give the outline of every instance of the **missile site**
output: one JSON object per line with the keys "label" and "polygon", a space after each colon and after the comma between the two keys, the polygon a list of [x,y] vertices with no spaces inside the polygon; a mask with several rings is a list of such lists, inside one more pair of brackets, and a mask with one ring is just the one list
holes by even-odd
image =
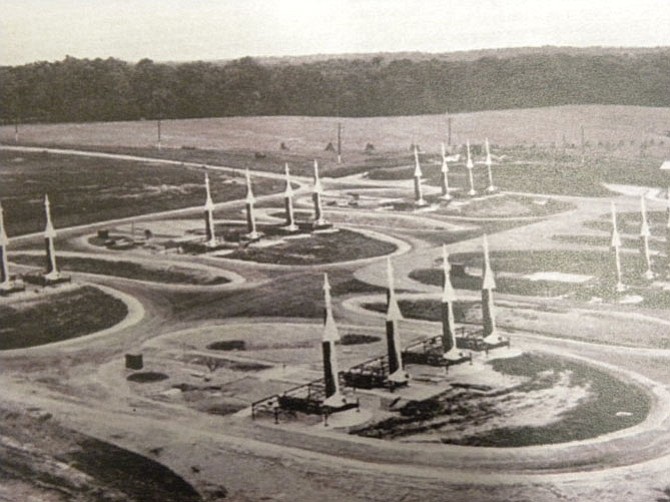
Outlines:
{"label": "missile site", "polygon": [[[536,104],[527,90],[509,107],[504,93],[534,88],[532,79],[503,88],[473,78],[501,61],[518,64],[499,52],[490,57],[454,55],[447,58],[309,59],[205,63],[117,63],[114,79],[132,70],[127,88],[137,93],[135,108],[95,105],[100,120],[66,115],[87,109],[71,87],[62,107],[40,115],[65,87],[30,84],[22,72],[47,71],[52,63],[0,68],[5,85],[0,138],[0,501],[324,501],[603,502],[670,501],[670,108],[663,102],[622,102],[603,100]],[[181,114],[184,103],[216,109],[214,87],[193,98],[192,89],[223,76],[226,103],[246,103],[247,108]],[[393,96],[393,86],[355,80],[400,70],[403,65],[434,72],[428,80],[411,71],[397,82],[424,82]],[[667,50],[660,49],[622,57],[620,63],[667,67]],[[87,73],[115,61],[68,59],[68,73],[82,63],[82,81],[98,82]],[[363,89],[383,89],[390,97],[371,112],[356,94]],[[442,62],[470,83],[437,91]],[[332,68],[350,72],[350,89],[326,94]],[[248,90],[267,80],[273,92],[300,89],[283,100]],[[288,85],[302,71],[321,82],[317,96],[308,87]],[[304,100],[311,108],[285,114],[282,107]],[[549,85],[571,97],[569,84],[559,79]],[[173,82],[199,72],[206,72],[181,88]],[[466,101],[468,85],[478,88],[477,102]],[[38,89],[54,95],[41,102]]]}

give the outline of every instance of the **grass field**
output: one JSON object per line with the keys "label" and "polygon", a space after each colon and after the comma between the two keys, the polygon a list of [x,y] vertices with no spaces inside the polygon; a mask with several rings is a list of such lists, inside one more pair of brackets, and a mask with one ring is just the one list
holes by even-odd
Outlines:
{"label": "grass field", "polygon": [[[607,236],[587,235],[578,235],[562,234],[560,235],[553,236],[553,239],[560,242],[565,242],[583,245],[601,247],[610,247],[611,243],[611,237]],[[622,248],[634,250],[640,250],[640,239],[633,237],[621,237]],[[667,247],[664,241],[651,240],[648,245],[652,251],[664,251]]]}
{"label": "grass field", "polygon": [[[623,152],[615,152],[610,155],[594,155],[586,158],[583,164],[580,157],[574,152],[568,156],[558,149],[541,146],[534,148],[513,148],[502,150],[508,157],[493,166],[493,179],[496,186],[507,191],[562,195],[585,196],[607,196],[612,194],[603,184],[627,184],[649,186],[665,186],[668,181],[666,173],[660,171],[660,158],[650,157],[638,158],[630,158]],[[449,181],[451,187],[461,189],[453,194],[458,198],[462,198],[469,188],[468,176],[464,161],[450,165]],[[374,180],[411,179],[414,167],[405,166],[391,169],[377,169],[369,172],[369,178]],[[441,177],[440,168],[435,157],[431,163],[430,158],[423,169],[424,179],[429,185],[439,186]],[[481,193],[488,185],[487,169],[478,164],[473,171],[475,189]]]}
{"label": "grass field", "polygon": [[37,296],[15,303],[0,306],[0,350],[29,347],[51,343],[78,337],[111,327],[124,319],[127,314],[127,307],[123,302],[90,285],[43,297]]}
{"label": "grass field", "polygon": [[368,237],[357,232],[342,229],[334,233],[316,233],[307,238],[289,240],[274,246],[257,248],[249,247],[234,251],[228,258],[239,259],[264,263],[269,263],[285,265],[313,265],[331,263],[356,259],[361,259],[390,254],[396,250],[396,245]]}
{"label": "grass field", "polygon": [[[644,420],[650,409],[650,399],[642,390],[633,385],[617,379],[595,368],[549,356],[533,354],[525,354],[516,358],[493,361],[491,365],[497,371],[504,374],[524,377],[526,381],[506,390],[494,392],[489,395],[464,391],[452,391],[433,399],[419,403],[411,403],[400,409],[400,414],[360,429],[356,433],[363,436],[411,441],[414,436],[423,441],[486,447],[519,447],[582,440],[630,427]],[[539,422],[536,417],[527,417],[529,424],[506,425],[508,421],[514,423],[516,417],[530,406],[522,401],[535,398],[534,406],[538,406],[540,400],[551,402],[551,393],[568,393],[588,388],[588,394],[571,407],[559,414],[555,420],[545,418]]]}
{"label": "grass field", "polygon": [[544,216],[568,210],[575,207],[571,204],[553,199],[538,198],[509,194],[501,194],[496,196],[472,200],[458,208],[451,204],[440,210],[440,214],[485,218]]}
{"label": "grass field", "polygon": [[[408,318],[432,321],[436,321],[441,319],[441,306],[439,302],[431,300],[400,300],[398,303],[403,316]],[[468,311],[478,306],[480,302],[468,301],[455,301],[453,307],[455,321],[461,323],[466,321]],[[387,308],[386,303],[371,303],[362,305],[364,308],[376,312],[385,313]]]}
{"label": "grass field", "polygon": [[[219,319],[227,317],[276,317],[321,318],[323,314],[323,273],[319,271],[306,271],[305,272],[273,274],[274,279],[255,288],[227,291],[188,293],[176,292],[169,294],[174,313],[184,320]],[[328,273],[334,296],[362,293],[382,293],[385,289],[359,281],[353,277],[352,272],[343,270],[332,270]]]}
{"label": "grass field", "polygon": [[[624,212],[617,214],[617,227],[621,233],[627,233],[635,235],[639,235],[641,222],[641,216],[640,212]],[[664,211],[647,211],[647,220],[653,234],[663,236],[665,236],[665,231],[668,218]],[[612,228],[611,221],[611,214],[601,215],[600,219],[589,221],[584,224],[586,227],[607,232],[611,232]]]}
{"label": "grass field", "polygon": [[[162,121],[163,151],[156,150],[156,122],[150,121],[104,123],[24,125],[20,129],[20,142],[30,144],[90,147],[134,154],[280,171],[285,161],[291,163],[296,173],[310,174],[312,157],[321,160],[323,174],[337,176],[379,167],[411,165],[410,144],[418,143],[426,154],[438,154],[441,142],[446,142],[447,119],[445,115],[420,116],[356,118],[310,117],[237,117]],[[583,105],[452,114],[452,144],[461,146],[468,138],[476,151],[486,136],[491,139],[495,155],[504,153],[529,163],[496,175],[496,183],[503,188],[538,192],[528,180],[535,174],[549,188],[555,193],[586,191],[591,194],[599,177],[611,174],[608,167],[605,172],[598,171],[615,159],[635,160],[643,169],[658,168],[661,159],[670,157],[670,140],[667,136],[670,109],[658,108],[597,105]],[[343,165],[337,165],[335,153],[323,151],[328,142],[336,143],[337,122],[343,123]],[[14,138],[13,126],[0,127],[0,141],[12,145]],[[585,132],[586,170],[574,161],[581,159],[581,125]],[[371,155],[363,153],[366,143],[374,144],[375,150]],[[454,170],[455,185],[462,185],[457,165]],[[582,180],[574,171],[590,172]],[[478,184],[485,188],[485,179],[478,174]],[[280,150],[279,146],[283,141],[290,150]],[[583,180],[593,179],[583,188]]]}
{"label": "grass field", "polygon": [[[278,151],[282,141],[290,148],[289,153],[321,157],[327,143],[337,141],[337,122],[343,125],[343,151],[345,155],[361,153],[368,142],[373,144],[378,151],[407,151],[411,143],[417,143],[427,151],[438,152],[440,142],[446,141],[447,120],[445,114],[404,117],[345,118],[323,117],[240,117],[178,120],[166,120],[162,122],[163,145],[169,148],[193,147],[220,150]],[[626,106],[586,105],[527,109],[518,109],[451,114],[453,144],[482,141],[487,136],[494,145],[506,146],[528,144],[580,144],[580,126],[584,126],[586,140],[595,148],[599,142],[615,144],[622,140],[629,146],[632,140],[637,151],[642,140],[654,140],[655,145],[664,140],[670,118],[670,109]],[[25,125],[20,127],[20,140],[25,142],[78,145],[152,147],[156,144],[156,123],[152,121],[133,122]],[[10,144],[14,139],[14,126],[0,127],[0,141]]]}
{"label": "grass field", "polygon": [[[615,272],[612,252],[606,251],[585,251],[555,250],[553,251],[504,251],[491,253],[492,269],[497,272],[511,272],[525,275],[543,271],[592,276],[592,280],[577,284],[543,280],[533,281],[520,277],[496,277],[497,292],[530,296],[554,296],[570,294],[581,300],[588,300],[594,296],[609,299],[614,299]],[[638,253],[622,254],[623,282],[634,287],[634,292],[644,298],[643,305],[654,308],[667,308],[670,304],[670,293],[659,289],[649,288],[642,278],[643,262]],[[414,279],[427,284],[441,286],[443,277],[441,268],[415,269],[409,275]],[[482,278],[468,275],[464,276],[452,275],[452,284],[458,289],[480,290]],[[451,256],[452,263],[462,263],[468,267],[482,268],[482,256],[477,253],[458,253]],[[666,260],[657,258],[652,262],[653,268],[663,278],[666,270]]]}
{"label": "grass field", "polygon": [[[165,210],[204,204],[204,173],[199,169],[120,160],[100,159],[43,153],[19,153],[0,150],[0,196],[5,214],[6,230],[11,235],[44,230],[43,196],[48,193],[50,198],[53,219],[57,228]],[[230,177],[217,173],[210,173],[212,191],[215,202],[244,197],[246,190],[242,177],[231,181]],[[283,189],[283,182],[256,179],[253,185],[258,195]]]}
{"label": "grass field", "polygon": [[[109,260],[60,256],[58,260],[59,267],[63,270],[121,277],[144,281],[173,284],[210,285],[219,285],[230,281],[224,277],[218,276],[212,277],[207,273],[200,270],[187,267],[170,266],[166,267],[145,265],[121,260]],[[11,260],[16,263],[24,265],[42,266],[44,262],[43,256],[27,255],[12,255]]]}

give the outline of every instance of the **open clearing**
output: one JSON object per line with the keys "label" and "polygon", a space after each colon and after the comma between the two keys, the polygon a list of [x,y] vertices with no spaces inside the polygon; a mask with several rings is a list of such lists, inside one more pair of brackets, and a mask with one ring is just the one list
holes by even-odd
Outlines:
{"label": "open clearing", "polygon": [[[54,225],[58,228],[166,210],[203,205],[205,200],[204,173],[202,169],[159,164],[46,153],[16,152],[0,150],[0,196],[5,214],[6,231],[11,235],[21,234],[43,230],[44,220],[43,197],[49,194]],[[209,173],[214,202],[227,201],[243,197],[246,192],[243,176],[234,178],[218,173]],[[258,179],[253,181],[256,194],[262,195],[283,189],[283,184],[275,180]]]}
{"label": "open clearing", "polygon": [[[396,152],[406,150],[413,141],[434,152],[439,152],[439,143],[445,140],[447,126],[445,114],[402,117],[345,118],[325,117],[238,117],[203,119],[163,120],[163,145],[169,148],[188,146],[207,149],[278,151],[280,142],[284,141],[293,153],[310,156],[322,156],[327,142],[336,140],[336,123],[342,122],[344,152],[362,152],[366,143],[371,142],[377,150]],[[594,105],[583,105],[452,114],[452,141],[457,144],[489,137],[492,142],[503,146],[560,143],[564,137],[569,144],[580,144],[580,125],[585,127],[590,143],[653,139],[657,142],[663,140],[670,121],[670,110],[664,108]],[[152,121],[132,122],[27,125],[21,127],[21,140],[28,143],[140,147],[155,146],[157,125]],[[14,140],[14,126],[2,126],[0,130],[0,139],[7,144]]]}
{"label": "open clearing", "polygon": [[390,439],[413,443],[436,443],[496,447],[519,447],[537,444],[549,444],[585,439],[632,426],[643,420],[648,413],[649,401],[645,393],[634,386],[616,379],[596,369],[551,357],[535,354],[525,354],[516,358],[496,360],[490,363],[501,379],[512,376],[517,378],[506,390],[494,392],[493,388],[452,388],[445,393],[418,406],[409,404],[400,410],[400,415],[361,428],[354,432],[367,437]]}
{"label": "open clearing", "polygon": [[[22,126],[20,141],[80,145],[127,153],[279,172],[287,159],[296,174],[310,175],[312,156],[322,160],[326,218],[340,230],[271,245],[277,234],[236,253],[266,253],[251,259],[228,260],[213,253],[176,256],[171,248],[107,250],[89,243],[98,226],[63,232],[57,243],[61,264],[96,273],[86,279],[121,292],[139,302],[144,316],[101,336],[82,337],[34,350],[1,352],[3,400],[25,413],[37,408],[103,443],[90,445],[97,452],[124,460],[104,445],[112,444],[167,466],[206,499],[256,500],[437,501],[441,500],[496,502],[500,500],[638,502],[653,500],[670,488],[670,406],[667,398],[670,314],[664,274],[651,283],[640,279],[640,254],[624,251],[624,278],[631,287],[623,296],[612,294],[613,255],[592,238],[607,237],[608,196],[615,197],[628,245],[636,238],[638,197],[612,193],[602,182],[667,187],[659,162],[668,155],[668,109],[586,106],[452,115],[454,143],[472,142],[477,189],[487,186],[480,143],[488,135],[494,151],[494,184],[515,193],[481,195],[455,212],[464,199],[459,192],[454,205],[416,211],[412,199],[410,142],[420,143],[427,197],[437,194],[439,142],[447,136],[445,116],[344,119],[344,164],[338,167],[324,145],[335,137],[337,119],[289,117],[164,121],[164,149],[153,148],[155,122]],[[408,344],[440,333],[441,243],[447,243],[451,261],[467,268],[451,277],[457,290],[456,321],[469,329],[481,325],[481,238],[488,232],[498,289],[494,295],[499,329],[513,341],[507,355],[476,354],[474,363],[448,369],[409,366],[414,378],[407,389],[351,393],[363,403],[356,422],[389,418],[394,402],[447,389],[455,377],[506,384],[491,394],[455,404],[474,421],[445,425],[456,414],[429,414],[409,405],[406,435],[387,441],[347,434],[345,415],[324,426],[321,417],[262,416],[253,422],[247,414],[250,402],[322,378],[323,271],[329,271],[335,315],[344,342],[337,346],[340,369],[386,353],[384,327],[386,264],[381,255],[393,253],[396,289],[405,320],[398,322],[402,343]],[[132,222],[101,223],[120,214],[145,214],[157,245],[163,239],[200,238],[203,215],[153,215],[154,210],[203,205],[202,169],[79,157],[4,152],[3,170],[17,194],[2,191],[6,220],[28,222],[26,230],[10,227],[10,235],[42,228],[41,193],[52,186],[56,227],[91,221],[125,236]],[[124,311],[88,295],[62,300],[39,305],[20,318],[11,298],[0,308],[3,329],[29,329],[41,337],[56,318],[50,342],[103,328]],[[123,280],[119,276],[151,278],[134,263],[149,262],[162,279],[190,282],[190,277],[164,275],[170,262],[215,270],[233,269],[243,279],[222,287],[176,287]],[[239,176],[212,175],[215,202],[235,201],[218,206],[216,230],[243,228],[243,187]],[[655,251],[662,249],[663,202],[656,191],[648,195]],[[279,199],[258,201],[258,229],[282,224]],[[305,177],[294,201],[300,222],[313,216]],[[35,445],[49,460],[98,461],[50,450],[48,440]],[[407,210],[374,208],[374,192],[400,200]],[[19,415],[7,436],[21,443],[31,425]],[[462,158],[450,165],[450,181],[462,191],[465,182]],[[255,185],[257,195],[283,189],[282,177]],[[18,247],[43,248],[41,234],[9,247],[10,261]],[[31,496],[32,472],[19,472],[12,481]],[[399,243],[349,239],[351,235],[387,235]],[[142,367],[127,368],[125,354],[143,355]],[[580,161],[579,126],[585,126],[585,162]],[[668,260],[654,252],[654,269],[661,274]],[[512,360],[519,354],[551,354],[550,358]],[[361,152],[366,142],[375,143],[374,155]],[[449,397],[435,405],[443,411],[453,405]],[[28,193],[25,202],[10,197]],[[85,208],[68,201],[87,200]],[[291,150],[278,150],[284,140]]]}
{"label": "open clearing", "polygon": [[[150,266],[145,264],[119,260],[111,260],[62,256],[57,261],[62,270],[114,276],[144,281],[171,284],[209,285],[222,285],[231,281],[222,276],[213,276],[209,273],[186,266],[177,266],[173,265],[163,266],[158,265]],[[14,263],[33,266],[43,266],[44,258],[40,256],[16,254],[11,256]]]}
{"label": "open clearing", "polygon": [[40,294],[25,293],[24,298],[8,303],[0,303],[0,316],[2,320],[2,328],[0,328],[0,350],[31,347],[71,339],[108,328],[122,321],[128,313],[127,307],[122,301],[111,296],[92,286],[63,286],[62,291],[56,291]]}
{"label": "open clearing", "polygon": [[[313,265],[338,262],[353,259],[362,259],[392,254],[397,248],[394,244],[372,238],[357,232],[342,229],[332,233],[316,233],[304,239],[287,239],[276,245],[268,247],[250,247],[228,254],[226,258],[246,260],[262,263],[271,263],[281,265]],[[355,248],[356,254],[351,253]]]}

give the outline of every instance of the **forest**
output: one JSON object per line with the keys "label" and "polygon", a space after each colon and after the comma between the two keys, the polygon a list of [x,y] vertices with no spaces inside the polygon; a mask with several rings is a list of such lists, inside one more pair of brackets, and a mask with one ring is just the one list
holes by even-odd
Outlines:
{"label": "forest", "polygon": [[1,123],[110,121],[167,118],[274,115],[343,116],[353,117],[432,114],[571,104],[611,104],[670,107],[670,47],[648,51],[595,53],[575,51],[521,54],[458,60],[394,57],[388,54],[367,58],[337,59],[269,64],[247,57],[223,63],[208,62],[160,63],[146,58],[134,64],[115,59],[80,59],[67,56],[63,61],[0,67],[0,119]]}

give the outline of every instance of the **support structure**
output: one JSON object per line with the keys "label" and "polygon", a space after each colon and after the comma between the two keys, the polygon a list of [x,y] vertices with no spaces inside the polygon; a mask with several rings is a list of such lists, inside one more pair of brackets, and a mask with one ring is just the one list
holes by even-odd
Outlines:
{"label": "support structure", "polygon": [[332,308],[331,289],[329,282],[327,272],[324,276],[324,297],[325,307],[322,346],[325,392],[325,398],[322,405],[333,408],[339,408],[346,404],[346,400],[340,391],[339,374],[335,343],[341,339],[333,316]]}
{"label": "support structure", "polygon": [[57,235],[51,219],[50,203],[49,200],[48,195],[45,195],[44,203],[46,220],[46,224],[44,236],[45,238],[46,260],[46,273],[45,271],[44,279],[48,282],[58,281],[61,277],[57,265],[54,241]]}
{"label": "support structure", "polygon": [[324,216],[322,204],[323,187],[322,186],[319,175],[319,169],[318,162],[315,158],[314,163],[314,183],[312,197],[314,205],[314,218],[313,227],[316,229],[329,226]]}
{"label": "support structure", "polygon": [[455,321],[453,307],[456,300],[456,295],[450,279],[450,274],[451,268],[447,251],[445,246],[443,246],[443,271],[444,275],[443,284],[443,293],[441,303],[442,345],[443,351],[443,358],[450,363],[460,361],[464,358],[457,348],[455,330]]}
{"label": "support structure", "polygon": [[217,240],[215,235],[214,218],[213,219],[214,204],[211,196],[210,185],[208,174],[205,174],[206,201],[204,206],[205,226],[205,246],[209,247],[213,247],[217,245]]}
{"label": "support structure", "polygon": [[401,342],[398,329],[398,321],[402,319],[402,315],[398,305],[395,294],[393,270],[390,256],[387,260],[388,287],[387,296],[386,327],[387,349],[389,370],[388,380],[393,385],[402,385],[407,383],[409,379],[409,375],[403,369]]}
{"label": "support structure", "polygon": [[295,222],[293,203],[293,197],[294,193],[291,185],[290,174],[288,163],[285,164],[286,187],[285,186],[284,198],[286,217],[286,225],[284,229],[290,232],[295,232],[299,229]]}
{"label": "support structure", "polygon": [[445,144],[441,142],[441,153],[442,157],[441,172],[441,198],[444,200],[452,200],[452,195],[450,194],[448,178],[449,168],[447,162],[447,158]]}
{"label": "support structure", "polygon": [[493,183],[492,170],[492,160],[490,152],[490,148],[488,138],[486,138],[485,141],[486,156],[485,161],[487,168],[489,184],[486,190],[490,193],[497,191],[497,187],[495,187]]}
{"label": "support structure", "polygon": [[502,340],[497,331],[493,298],[493,291],[496,287],[495,280],[491,267],[490,262],[488,240],[486,234],[483,237],[484,268],[482,279],[482,292],[483,336],[484,342],[489,345],[494,345],[499,344]]}
{"label": "support structure", "polygon": [[640,240],[640,250],[644,260],[645,270],[643,277],[649,280],[654,279],[654,274],[651,268],[651,260],[649,244],[649,240],[651,233],[647,219],[645,198],[642,195],[640,200],[641,208],[641,217]]}
{"label": "support structure", "polygon": [[448,133],[447,131],[448,144],[451,148],[452,142],[452,118],[449,116],[447,120],[447,125]]}
{"label": "support structure", "polygon": [[614,202],[611,203],[612,223],[612,228],[611,247],[614,252],[616,272],[616,291],[621,292],[625,291],[627,287],[623,284],[622,277],[622,271],[620,254],[621,240],[618,230],[617,225],[616,208]]}
{"label": "support structure", "polygon": [[670,188],[668,188],[667,196],[666,219],[667,217],[666,224],[665,237],[666,257],[666,261],[667,265],[668,273],[670,273]]}
{"label": "support structure", "polygon": [[338,123],[338,127],[337,146],[337,163],[340,164],[342,163],[342,139],[341,135],[342,131],[342,127],[341,123]]}
{"label": "support structure", "polygon": [[0,290],[5,291],[11,289],[7,255],[7,248],[9,241],[4,226],[4,214],[1,204],[0,206]]}
{"label": "support structure", "polygon": [[260,234],[258,232],[256,227],[254,206],[255,202],[255,198],[253,193],[251,179],[249,170],[247,168],[246,173],[246,179],[247,191],[245,203],[246,207],[247,225],[247,237],[252,240],[260,239]]}
{"label": "support structure", "polygon": [[469,139],[466,143],[467,152],[467,156],[466,167],[468,171],[469,187],[468,196],[475,196],[477,192],[474,187],[474,176],[473,174],[474,164],[472,160]]}
{"label": "support structure", "polygon": [[422,187],[421,182],[422,172],[419,159],[418,149],[416,145],[414,147],[414,152],[415,168],[413,176],[414,183],[415,203],[416,206],[424,206],[427,204],[423,197]]}

